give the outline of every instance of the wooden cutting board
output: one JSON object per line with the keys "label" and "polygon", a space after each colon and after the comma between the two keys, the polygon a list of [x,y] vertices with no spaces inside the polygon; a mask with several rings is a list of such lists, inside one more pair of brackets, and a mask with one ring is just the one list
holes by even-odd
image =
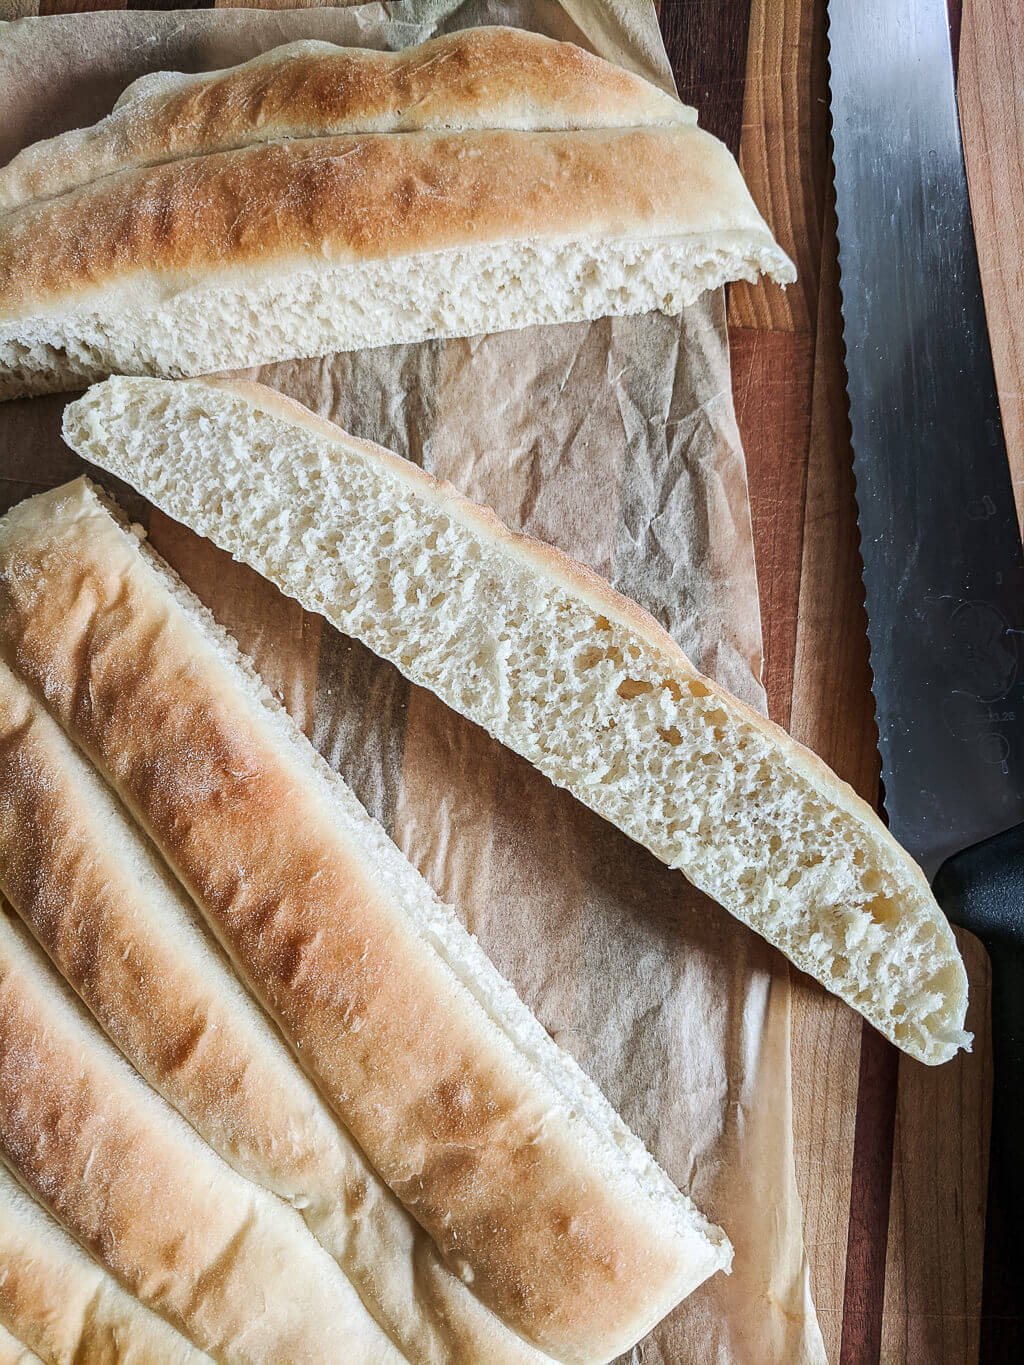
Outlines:
{"label": "wooden cutting board", "polygon": [[[755,198],[799,267],[800,282],[787,292],[743,285],[731,290],[729,313],[735,398],[748,458],[772,716],[820,754],[870,801],[879,799],[879,773],[859,561],[839,326],[835,226],[829,155],[824,0],[662,0],[661,23],[683,96],[701,108],[701,120],[736,149]],[[975,1361],[978,1353],[990,1086],[987,958],[977,939],[960,935],[972,986],[973,1053],[935,1072],[906,1060],[806,978],[794,972],[793,1043],[794,1129],[813,1293],[831,1361],[918,1365]],[[1019,0],[976,0],[960,14],[959,0],[949,1],[975,221],[1007,437],[1017,488],[1024,487],[1024,281],[1024,203],[1019,172],[1024,145],[1024,104],[1019,87],[1024,15]]]}
{"label": "wooden cutting board", "polygon": [[[838,317],[835,229],[831,195],[823,0],[659,0],[661,24],[682,97],[701,110],[701,121],[738,153],[755,198],[799,268],[800,281],[784,295],[775,288],[738,286],[731,291],[729,312],[736,405],[748,455],[772,716],[822,755],[870,801],[879,795],[879,775],[859,567]],[[977,1359],[989,1089],[987,958],[975,940],[962,936],[972,987],[973,1055],[934,1072],[906,1061],[813,983],[794,973],[793,1020],[794,1129],[813,1292],[831,1361],[916,1365],[969,1362]],[[973,0],[960,20],[960,0],[949,0],[975,219],[1007,436],[1018,487],[1024,487],[1024,308],[1024,199],[1018,170],[1024,159],[1024,100],[1014,86],[1014,54],[1024,53],[1024,9],[1018,0]],[[42,0],[40,14],[124,7],[124,0]],[[145,0],[128,8],[178,8],[182,5]]]}

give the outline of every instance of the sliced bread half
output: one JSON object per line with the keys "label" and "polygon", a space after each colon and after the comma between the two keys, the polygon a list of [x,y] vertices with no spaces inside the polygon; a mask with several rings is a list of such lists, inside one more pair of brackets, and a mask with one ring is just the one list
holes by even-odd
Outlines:
{"label": "sliced bread half", "polygon": [[229,381],[168,382],[118,379],[97,386],[65,411],[65,439],[81,455],[131,483],[158,506],[251,566],[476,722],[704,890],[849,1003],[908,1054],[930,1064],[945,1061],[971,1040],[964,1030],[968,979],[951,930],[922,873],[868,806],[817,757],[699,673],[655,620],[586,568],[550,547],[511,533],[495,516],[392,453],[357,439],[267,388]]}

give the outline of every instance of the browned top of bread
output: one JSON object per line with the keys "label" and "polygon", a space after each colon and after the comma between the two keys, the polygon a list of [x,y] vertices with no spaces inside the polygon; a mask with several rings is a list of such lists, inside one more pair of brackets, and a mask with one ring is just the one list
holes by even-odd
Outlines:
{"label": "browned top of bread", "polygon": [[695,123],[696,112],[645,80],[574,45],[515,28],[494,26],[464,30],[394,53],[302,40],[274,49],[238,66],[206,74],[157,73],[137,80],[124,91],[111,114],[93,127],[72,131],[28,147],[0,170],[0,211],[63,192],[116,171],[282,139],[346,133],[405,132],[428,128],[461,130],[493,128],[544,130]]}
{"label": "browned top of bread", "polygon": [[[0,319],[41,312],[117,284],[131,285],[124,304],[129,310],[210,273],[364,261],[501,241],[720,236],[719,246],[763,250],[787,266],[749,196],[737,166],[721,142],[695,127],[550,133],[477,132],[327,137],[254,147],[115,174],[77,191],[0,218]],[[143,281],[152,282],[152,297],[139,291]]]}
{"label": "browned top of bread", "polygon": [[[124,1365],[212,1365],[208,1356],[192,1347],[185,1338],[126,1291],[26,1192],[5,1164],[0,1161],[0,1319],[28,1352],[13,1359],[44,1359],[49,1362]],[[0,1361],[7,1359],[0,1350]]]}
{"label": "browned top of bread", "polygon": [[[132,1064],[227,1162],[249,1179],[293,1203],[399,1344],[417,1359],[504,1363],[544,1360],[479,1304],[464,1283],[444,1266],[434,1245],[370,1169],[202,927],[179,886],[101,779],[19,678],[0,659],[0,881],[4,894],[107,1033]],[[3,1256],[4,1210],[0,1201],[0,1321],[15,1281]],[[39,1291],[40,1275],[34,1275],[23,1301]],[[64,1295],[66,1321],[78,1326]]]}
{"label": "browned top of bread", "polygon": [[285,750],[257,704],[83,482],[21,504],[0,526],[0,646],[19,673],[38,689],[63,726],[97,760],[168,856],[244,974],[280,1022],[374,1166],[486,1302],[530,1339],[563,1360],[603,1359],[626,1347],[727,1256],[677,1217],[669,1199],[607,1165],[597,1138],[585,1142],[539,1074],[488,1016],[377,874],[378,863],[341,821],[336,798]]}
{"label": "browned top of bread", "polygon": [[0,905],[0,1151],[28,1188],[128,1289],[211,1354],[226,1362],[345,1361],[395,1365],[401,1358],[362,1307],[345,1278],[288,1207],[240,1178],[220,1161],[108,1045],[5,909]]}
{"label": "browned top of bread", "polygon": [[[127,826],[119,826],[111,795],[22,682],[0,661],[0,886],[62,973],[138,1071],[201,1129],[211,1144],[258,1183],[273,1189],[276,1171],[284,1196],[294,1188],[317,1190],[321,1159],[341,1194],[346,1171],[333,1124],[270,1024],[236,983],[227,963],[193,922],[179,887]],[[162,915],[162,898],[185,924]]]}

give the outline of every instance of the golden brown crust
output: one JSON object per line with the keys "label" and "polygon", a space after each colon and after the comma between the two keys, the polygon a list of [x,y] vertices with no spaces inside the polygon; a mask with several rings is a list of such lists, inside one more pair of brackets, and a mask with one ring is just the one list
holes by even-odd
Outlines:
{"label": "golden brown crust", "polygon": [[204,75],[144,77],[126,89],[111,114],[99,124],[32,145],[0,171],[0,210],[64,192],[119,170],[289,138],[341,133],[408,132],[424,128],[567,128],[632,127],[695,122],[696,112],[645,80],[576,46],[515,28],[484,27],[447,34],[396,53],[313,42],[290,43],[240,65]]}
{"label": "golden brown crust", "polygon": [[[304,1208],[307,1221],[331,1252],[339,1252],[352,1281],[402,1341],[449,1361],[543,1360],[472,1299],[461,1281],[446,1270],[429,1238],[405,1214],[337,1127],[335,1121],[203,932],[189,923],[177,882],[168,887],[97,777],[21,681],[0,660],[0,881],[4,894],[125,1056],[221,1156],[245,1176]],[[0,1319],[3,1311],[3,1272],[0,1266]],[[406,1287],[415,1275],[416,1294]]]}
{"label": "golden brown crust", "polygon": [[[48,1361],[111,1365],[211,1365],[210,1359],[123,1289],[24,1190],[4,1163],[0,1160],[0,1321],[13,1333],[20,1348],[22,1342]],[[21,1360],[38,1359],[29,1351]]]}
{"label": "golden brown crust", "polygon": [[420,133],[319,138],[223,153],[117,174],[80,190],[0,218],[0,320],[85,303],[104,289],[144,279],[167,293],[230,271],[310,263],[344,264],[502,241],[618,237],[647,239],[663,236],[721,239],[720,244],[774,253],[782,269],[788,266],[751,201],[737,166],[721,143],[695,127],[560,133]]}
{"label": "golden brown crust", "polygon": [[341,1357],[369,1365],[401,1360],[363,1310],[339,1271],[300,1224],[297,1215],[230,1172],[118,1057],[62,990],[58,979],[4,911],[0,916],[0,1152],[26,1186],[123,1285],[214,1356],[227,1362],[332,1361]]}
{"label": "golden brown crust", "polygon": [[148,570],[131,542],[80,484],[22,505],[0,532],[0,643],[15,669],[40,690],[62,725],[99,762],[159,843],[378,1171],[454,1263],[471,1268],[474,1291],[527,1337],[564,1360],[604,1358],[627,1346],[696,1281],[689,1256],[637,1189],[614,1188],[538,1088],[428,946],[374,881],[370,863],[349,844],[306,775],[277,750],[238,688]]}

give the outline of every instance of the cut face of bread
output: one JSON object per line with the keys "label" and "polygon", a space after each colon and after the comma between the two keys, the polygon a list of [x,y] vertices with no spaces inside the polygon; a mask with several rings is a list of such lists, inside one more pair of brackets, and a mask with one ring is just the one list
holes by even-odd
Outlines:
{"label": "cut face of bread", "polygon": [[944,1061],[965,1044],[966,975],[950,929],[920,872],[869,808],[816,757],[698,673],[653,619],[582,566],[536,541],[513,535],[492,515],[387,451],[360,441],[267,389],[234,383],[115,380],[97,387],[65,412],[65,438],[80,454],[132,484],[155,504],[253,567],[486,729],[724,905],[853,1006],[907,1053],[930,1064]]}
{"label": "cut face of bread", "polygon": [[785,284],[796,274],[763,221],[727,148],[694,125],[691,112],[648,83],[566,46],[522,35],[491,65],[485,55],[503,41],[477,30],[442,40],[425,58],[290,48],[213,77],[148,77],[102,124],[26,149],[0,175],[0,398],[49,391],[115,372],[180,376],[343,350],[657,310],[675,315],[705,289],[766,273]]}
{"label": "cut face of bread", "polygon": [[[130,273],[125,284],[96,295],[81,307],[49,311],[0,325],[0,399],[72,389],[113,372],[184,376],[322,354],[445,337],[466,336],[550,323],[593,320],[610,312],[633,314],[656,310],[676,315],[705,290],[739,278],[754,282],[760,269],[773,270],[774,249],[769,242],[738,233],[732,238],[707,236],[609,240],[589,238],[544,242],[527,240],[447,249],[333,266],[289,261],[266,272],[258,264],[190,278],[180,290],[127,265],[150,259],[150,248],[142,243],[132,252],[130,235],[112,241]],[[25,222],[25,245],[30,247],[31,223]],[[3,253],[3,226],[0,220],[0,258]]]}

